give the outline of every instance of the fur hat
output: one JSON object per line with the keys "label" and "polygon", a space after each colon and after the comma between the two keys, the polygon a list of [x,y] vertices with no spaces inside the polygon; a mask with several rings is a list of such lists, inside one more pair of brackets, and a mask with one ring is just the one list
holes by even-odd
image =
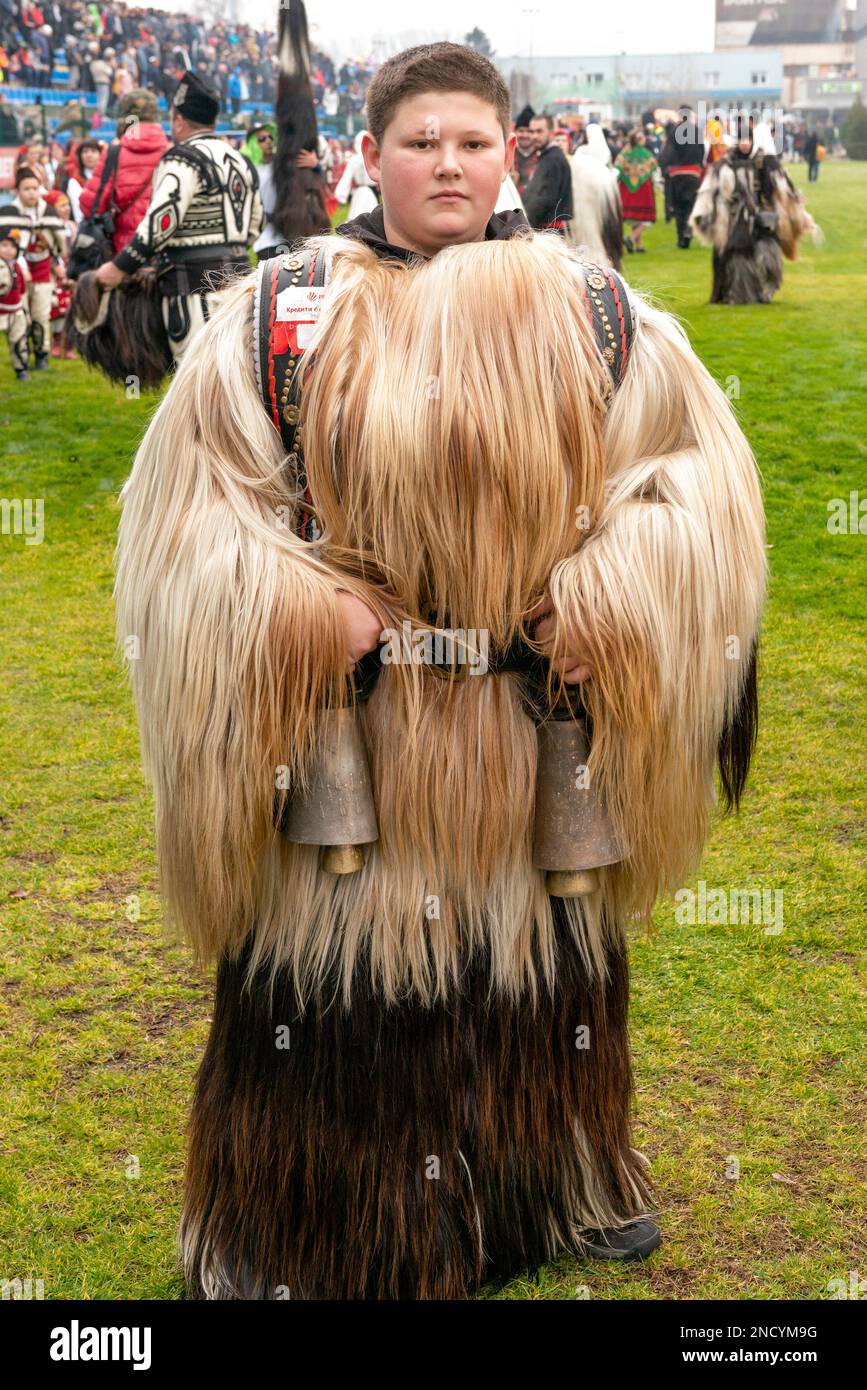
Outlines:
{"label": "fur hat", "polygon": [[144,89],[133,89],[119,100],[117,108],[118,122],[124,121],[128,123],[128,118],[135,117],[141,122],[157,123],[159,119],[156,95],[152,92]]}
{"label": "fur hat", "polygon": [[210,81],[205,80],[188,70],[178,83],[171,101],[171,109],[177,112],[192,123],[207,126],[213,125],[220,111],[220,99],[218,91]]}

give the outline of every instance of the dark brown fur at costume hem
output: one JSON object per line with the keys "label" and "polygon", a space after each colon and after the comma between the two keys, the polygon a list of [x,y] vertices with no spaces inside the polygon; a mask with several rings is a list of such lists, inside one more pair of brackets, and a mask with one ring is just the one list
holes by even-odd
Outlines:
{"label": "dark brown fur at costume hem", "polygon": [[713,282],[710,302],[743,305],[771,302],[783,282],[783,254],[776,240],[769,235],[758,239],[749,254],[736,249],[721,253],[713,251]]}
{"label": "dark brown fur at costume hem", "polygon": [[137,378],[139,389],[158,390],[172,365],[172,356],[162,316],[160,299],[154,276],[126,281],[112,291],[105,322],[84,332],[75,327],[76,318],[83,324],[96,322],[102,292],[94,271],[81,274],[77,281],[67,321],[66,341],[90,366],[98,368],[110,380],[126,384],[131,376]]}
{"label": "dark brown fur at costume hem", "polygon": [[[630,1147],[631,1072],[627,1032],[628,968],[624,949],[608,950],[609,982],[589,983],[565,925],[557,913],[558,965],[553,997],[543,991],[536,1012],[525,998],[518,1006],[489,995],[489,970],[480,958],[467,967],[461,991],[446,1007],[407,1002],[388,1008],[370,992],[368,967],[360,966],[351,1009],[313,1006],[300,1018],[287,972],[279,972],[270,1003],[267,974],[258,974],[244,994],[245,957],[219,967],[212,1033],[199,1073],[192,1117],[181,1237],[189,1286],[195,1295],[221,1298],[454,1299],[465,1297],[488,1277],[508,1278],[575,1247],[574,1224],[595,1224],[593,1214],[621,1223],[648,1210],[651,1195],[642,1159]],[[588,1026],[588,1047],[576,1047],[576,1029]],[[288,1048],[276,1046],[280,1026],[288,1024]]]}
{"label": "dark brown fur at costume hem", "polygon": [[724,727],[719,741],[717,758],[723,796],[722,803],[725,810],[738,810],[746,784],[751,762],[757,744],[759,715],[758,704],[757,656],[758,644],[754,642],[746,664],[744,681],[737,704],[732,715]]}

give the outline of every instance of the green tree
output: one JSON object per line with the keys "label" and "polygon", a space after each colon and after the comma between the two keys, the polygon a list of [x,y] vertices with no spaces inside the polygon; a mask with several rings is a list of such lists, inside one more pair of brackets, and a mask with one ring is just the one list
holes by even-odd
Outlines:
{"label": "green tree", "polygon": [[855,160],[867,160],[867,109],[859,97],[847,113],[841,128],[841,139],[849,157]]}
{"label": "green tree", "polygon": [[464,41],[465,45],[473,48],[478,52],[490,59],[494,58],[494,51],[491,46],[488,36],[480,29],[476,27],[464,37]]}

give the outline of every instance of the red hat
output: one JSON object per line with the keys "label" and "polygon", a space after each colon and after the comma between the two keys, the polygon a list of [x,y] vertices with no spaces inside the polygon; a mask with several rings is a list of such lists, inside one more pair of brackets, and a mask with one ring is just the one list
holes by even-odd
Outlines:
{"label": "red hat", "polygon": [[53,189],[44,194],[44,200],[46,204],[53,206],[62,199],[69,201],[68,195],[60,189]]}

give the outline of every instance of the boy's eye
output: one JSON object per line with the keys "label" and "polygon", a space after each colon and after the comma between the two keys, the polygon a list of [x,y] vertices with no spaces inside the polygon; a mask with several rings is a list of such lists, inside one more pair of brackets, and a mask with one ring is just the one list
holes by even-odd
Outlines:
{"label": "boy's eye", "polygon": [[[420,139],[411,142],[410,148],[426,148],[436,143],[431,140]],[[470,140],[465,142],[468,147],[474,149],[486,148],[486,142],[481,140]]]}

